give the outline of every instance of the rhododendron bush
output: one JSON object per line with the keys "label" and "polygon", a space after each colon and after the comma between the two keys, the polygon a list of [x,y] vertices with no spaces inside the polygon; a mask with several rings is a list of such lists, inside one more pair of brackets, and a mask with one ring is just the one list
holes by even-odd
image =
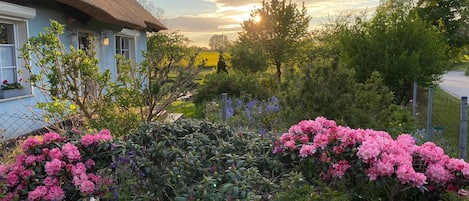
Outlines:
{"label": "rhododendron bush", "polygon": [[40,137],[36,136],[29,137],[22,143],[21,147],[24,154],[17,156],[15,164],[0,165],[0,200],[52,200],[56,201],[61,200],[78,200],[81,198],[99,197],[103,196],[107,193],[112,180],[100,174],[100,170],[108,165],[112,160],[109,151],[111,148],[111,136],[109,130],[103,130],[96,134],[81,135],[77,131],[70,133],[70,136],[64,136],[53,132],[47,133]]}
{"label": "rhododendron bush", "polygon": [[[443,193],[450,191],[457,192],[461,195],[468,195],[464,188],[468,184],[469,172],[469,164],[460,159],[451,158],[445,154],[443,149],[430,142],[426,142],[420,146],[415,144],[414,138],[408,134],[403,134],[394,139],[386,132],[367,129],[352,129],[348,127],[337,126],[335,122],[319,116],[314,120],[304,120],[295,125],[291,126],[287,133],[282,134],[275,146],[274,153],[282,153],[297,164],[303,164],[303,171],[312,173],[311,177],[318,177],[327,184],[348,179],[348,187],[352,189],[360,184],[380,186],[385,191],[385,195],[390,199],[405,191],[412,190],[421,196],[434,195],[438,197]],[[315,165],[305,166],[309,163]],[[320,167],[315,169],[310,167]]]}

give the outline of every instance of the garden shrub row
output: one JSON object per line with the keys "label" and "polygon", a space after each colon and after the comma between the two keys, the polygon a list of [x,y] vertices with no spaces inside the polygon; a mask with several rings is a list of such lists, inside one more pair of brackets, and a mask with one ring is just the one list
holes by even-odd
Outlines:
{"label": "garden shrub row", "polygon": [[14,164],[0,164],[0,200],[88,200],[92,198],[103,200],[309,200],[438,200],[458,193],[463,196],[467,195],[466,187],[469,174],[469,165],[462,160],[448,158],[442,149],[430,142],[417,146],[410,135],[401,135],[395,141],[385,132],[337,126],[335,122],[324,118],[303,121],[291,127],[288,132],[280,136],[269,133],[243,132],[237,131],[223,124],[216,124],[205,121],[182,120],[176,123],[152,123],[144,125],[136,132],[119,139],[112,139],[109,129],[93,134],[84,134],[75,130],[65,134],[48,133],[43,136],[32,136],[22,143],[23,154],[17,156]]}

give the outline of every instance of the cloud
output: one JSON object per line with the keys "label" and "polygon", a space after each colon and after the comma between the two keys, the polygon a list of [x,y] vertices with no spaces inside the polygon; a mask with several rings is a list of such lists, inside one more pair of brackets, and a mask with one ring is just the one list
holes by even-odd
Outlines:
{"label": "cloud", "polygon": [[215,32],[232,31],[239,28],[241,26],[234,26],[241,24],[234,19],[225,18],[221,17],[215,17],[193,16],[179,16],[179,17],[167,19],[165,21],[172,30],[177,30],[185,32]]}
{"label": "cloud", "polygon": [[[198,44],[204,44],[206,46],[210,37],[214,34],[223,34],[228,35],[230,40],[237,39],[237,33],[242,30],[241,25],[242,21],[249,19],[251,10],[261,7],[262,0],[184,0],[186,5],[179,5],[180,9],[168,12],[179,12],[167,18],[163,21],[172,31],[178,31],[193,40]],[[296,3],[300,7],[304,4],[308,13],[312,18],[310,25],[311,29],[318,27],[321,24],[327,23],[337,15],[349,12],[358,13],[367,10],[372,12],[379,3],[380,0],[349,0],[345,1],[341,0],[291,0],[292,3]],[[200,6],[201,4],[210,5],[209,10],[207,6],[205,9],[193,9],[189,12],[192,4],[196,4]],[[182,3],[183,0],[176,0]],[[185,11],[181,11],[182,7]]]}

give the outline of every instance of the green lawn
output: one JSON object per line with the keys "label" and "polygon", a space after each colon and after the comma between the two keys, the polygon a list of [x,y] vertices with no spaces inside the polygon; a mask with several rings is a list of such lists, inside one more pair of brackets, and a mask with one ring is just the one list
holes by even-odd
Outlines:
{"label": "green lawn", "polygon": [[173,102],[169,108],[166,110],[170,113],[183,113],[185,118],[191,118],[195,117],[196,108],[194,103],[191,102],[193,101],[185,101],[180,100]]}

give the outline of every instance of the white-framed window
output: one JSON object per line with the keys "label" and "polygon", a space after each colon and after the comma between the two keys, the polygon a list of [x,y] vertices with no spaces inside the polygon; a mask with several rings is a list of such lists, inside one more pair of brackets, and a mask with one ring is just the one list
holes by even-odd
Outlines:
{"label": "white-framed window", "polygon": [[136,48],[135,47],[135,37],[129,36],[120,35],[116,35],[115,39],[116,41],[116,54],[121,54],[126,60],[130,60],[135,61]]}
{"label": "white-framed window", "polygon": [[36,9],[11,3],[0,1],[0,85],[5,85],[6,82],[9,87],[0,87],[1,93],[0,99],[6,99],[25,95],[32,94],[32,87],[28,81],[30,77],[29,71],[21,68],[26,64],[24,60],[19,58],[20,54],[20,48],[28,41],[28,19],[33,19],[36,15]]}
{"label": "white-framed window", "polygon": [[[0,99],[4,99],[31,94],[32,90],[30,84],[25,81],[29,79],[29,72],[20,68],[25,64],[23,60],[19,58],[20,52],[20,48],[27,42],[27,26],[25,21],[9,19],[9,18],[4,19],[0,15],[0,85],[3,85],[0,90],[4,90],[0,95]],[[13,88],[16,92],[12,93],[11,88],[6,86],[16,86]],[[10,90],[6,92],[4,89]]]}
{"label": "white-framed window", "polygon": [[19,81],[18,74],[17,63],[18,63],[17,59],[16,50],[18,49],[15,35],[15,24],[3,22],[0,21],[0,79],[2,82],[14,83]]}

